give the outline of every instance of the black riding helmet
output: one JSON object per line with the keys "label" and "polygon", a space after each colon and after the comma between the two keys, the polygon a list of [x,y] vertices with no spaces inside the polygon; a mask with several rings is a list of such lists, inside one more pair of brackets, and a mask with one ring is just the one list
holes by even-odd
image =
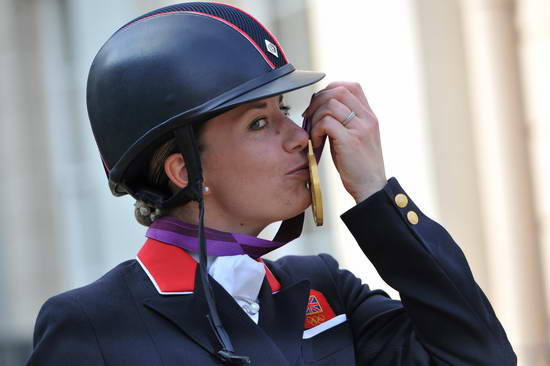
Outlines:
{"label": "black riding helmet", "polygon": [[[176,206],[191,199],[198,199],[194,191],[167,202],[169,198],[149,187],[142,186],[139,178],[153,151],[165,140],[174,136],[174,130],[190,130],[190,124],[201,122],[240,104],[283,93],[315,83],[323,77],[322,73],[295,70],[274,36],[250,15],[234,7],[222,4],[193,2],[164,7],[139,17],[120,28],[102,47],[93,61],[88,78],[87,103],[89,116],[113,195],[129,194],[156,207]],[[189,172],[191,177],[188,190],[196,191],[197,176]],[[187,161],[195,152],[183,151],[187,164],[200,162]],[[180,147],[187,149],[195,144],[191,140]],[[191,135],[190,131],[180,131],[182,135]]]}
{"label": "black riding helmet", "polygon": [[[323,73],[296,70],[289,62],[275,37],[252,16],[230,5],[215,3],[192,2],[174,5],[155,10],[133,20],[117,30],[98,52],[90,69],[87,87],[87,104],[90,121],[112,192],[116,196],[128,194],[157,208],[175,207],[192,200],[199,202],[200,277],[209,309],[209,320],[220,349],[218,355],[225,363],[238,364],[250,362],[247,357],[236,356],[230,341],[218,317],[206,270],[206,246],[203,229],[204,205],[202,194],[203,182],[200,158],[192,127],[243,103],[284,93],[315,83],[324,77]],[[174,194],[146,186],[143,177],[153,153],[164,142],[173,137],[186,161],[189,180],[188,186]]]}

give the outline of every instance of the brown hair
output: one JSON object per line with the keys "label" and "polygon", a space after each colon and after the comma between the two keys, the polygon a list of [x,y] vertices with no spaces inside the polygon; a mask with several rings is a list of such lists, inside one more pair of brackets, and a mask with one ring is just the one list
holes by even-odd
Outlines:
{"label": "brown hair", "polygon": [[[175,153],[180,153],[174,137],[165,142],[155,151],[150,160],[145,178],[145,182],[147,186],[152,187],[158,190],[168,192],[174,192],[178,189],[170,180],[166,174],[164,168],[164,162],[169,156]],[[137,200],[134,206],[134,216],[139,223],[145,226],[149,226],[154,222],[156,218],[169,214],[170,212],[156,208],[150,204]],[[201,141],[202,130],[207,122],[193,124],[193,129],[195,137],[199,141],[198,148],[200,153],[205,149]]]}

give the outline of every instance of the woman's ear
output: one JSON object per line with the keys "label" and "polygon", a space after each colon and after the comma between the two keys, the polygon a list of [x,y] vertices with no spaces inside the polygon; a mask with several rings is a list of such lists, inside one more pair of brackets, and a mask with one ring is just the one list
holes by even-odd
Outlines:
{"label": "woman's ear", "polygon": [[188,184],[188,175],[187,171],[183,157],[180,153],[174,153],[166,158],[164,165],[164,170],[167,176],[172,183],[176,186],[180,188],[185,188]]}

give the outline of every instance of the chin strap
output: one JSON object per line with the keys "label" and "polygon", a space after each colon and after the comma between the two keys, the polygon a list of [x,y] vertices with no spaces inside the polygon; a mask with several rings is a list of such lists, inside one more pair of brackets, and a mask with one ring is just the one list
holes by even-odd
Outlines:
{"label": "chin strap", "polygon": [[188,176],[188,186],[178,192],[168,200],[164,201],[163,207],[174,207],[183,204],[192,200],[198,202],[199,208],[198,226],[199,256],[199,275],[205,298],[208,308],[208,313],[207,317],[213,333],[218,343],[218,349],[217,356],[224,363],[230,365],[238,365],[249,364],[251,361],[249,357],[236,355],[232,344],[228,334],[223,326],[216,307],[215,300],[209,280],[207,269],[207,257],[206,242],[204,230],[204,209],[202,169],[198,144],[195,138],[192,126],[188,125],[178,129],[174,133],[178,147],[185,159]]}
{"label": "chin strap", "polygon": [[209,281],[207,270],[207,258],[206,243],[204,231],[204,201],[201,196],[199,203],[199,231],[198,235],[200,251],[199,256],[199,272],[201,284],[203,288],[208,308],[208,319],[214,334],[221,348],[217,354],[221,361],[230,365],[240,365],[252,363],[249,357],[236,355],[229,336],[224,328],[217,311],[214,296]]}

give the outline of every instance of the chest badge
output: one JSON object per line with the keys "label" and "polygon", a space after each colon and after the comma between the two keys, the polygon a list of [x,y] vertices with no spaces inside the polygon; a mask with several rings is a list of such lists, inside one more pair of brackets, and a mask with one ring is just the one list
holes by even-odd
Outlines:
{"label": "chest badge", "polygon": [[306,314],[304,328],[309,329],[318,325],[335,317],[335,313],[330,306],[324,295],[319,291],[312,289],[310,293],[306,309]]}

